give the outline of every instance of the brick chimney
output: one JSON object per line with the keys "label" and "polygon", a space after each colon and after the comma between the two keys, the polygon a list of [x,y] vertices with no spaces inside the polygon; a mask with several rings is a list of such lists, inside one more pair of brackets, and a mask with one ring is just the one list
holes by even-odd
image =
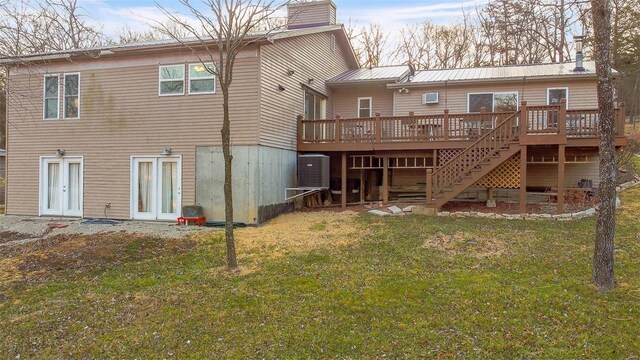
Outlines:
{"label": "brick chimney", "polygon": [[330,0],[319,0],[315,1],[290,3],[287,6],[288,18],[287,29],[297,29],[321,26],[332,25],[336,24],[336,5]]}

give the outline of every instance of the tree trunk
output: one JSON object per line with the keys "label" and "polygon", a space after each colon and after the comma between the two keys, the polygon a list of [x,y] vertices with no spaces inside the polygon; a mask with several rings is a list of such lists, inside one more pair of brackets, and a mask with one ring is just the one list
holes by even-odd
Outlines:
{"label": "tree trunk", "polygon": [[594,56],[596,64],[600,138],[599,149],[600,183],[599,187],[600,203],[597,221],[593,266],[593,280],[598,291],[606,291],[614,288],[614,253],[616,186],[615,120],[611,64],[611,32],[610,5],[608,0],[591,0],[595,42]]}
{"label": "tree trunk", "polygon": [[633,106],[631,114],[631,122],[633,125],[633,130],[636,130],[636,117],[638,105],[638,86],[640,78],[640,70],[636,70],[636,76],[634,88],[632,96],[633,102]]}
{"label": "tree trunk", "polygon": [[232,174],[232,158],[230,142],[230,129],[229,106],[229,88],[222,89],[224,99],[223,104],[223,125],[221,130],[223,151],[225,174],[224,188],[225,208],[225,234],[227,258],[227,266],[229,271],[236,271],[238,268],[234,237],[233,212]]}

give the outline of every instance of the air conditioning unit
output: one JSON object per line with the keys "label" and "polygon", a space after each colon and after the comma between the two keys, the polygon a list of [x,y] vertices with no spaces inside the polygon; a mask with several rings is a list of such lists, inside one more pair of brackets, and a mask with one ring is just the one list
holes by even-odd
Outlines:
{"label": "air conditioning unit", "polygon": [[438,104],[439,102],[439,94],[438,92],[435,92],[431,93],[424,93],[422,96],[422,104]]}
{"label": "air conditioning unit", "polygon": [[298,188],[315,189],[328,189],[330,185],[330,176],[329,157],[324,155],[314,154],[298,155]]}

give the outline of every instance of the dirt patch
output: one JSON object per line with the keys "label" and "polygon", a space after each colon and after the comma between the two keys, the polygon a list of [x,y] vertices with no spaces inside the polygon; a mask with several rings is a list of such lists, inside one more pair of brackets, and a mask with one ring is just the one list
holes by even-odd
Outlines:
{"label": "dirt patch", "polygon": [[58,272],[71,270],[79,272],[115,266],[123,263],[139,261],[145,258],[154,258],[191,251],[196,246],[196,242],[192,240],[174,240],[141,236],[124,233],[103,233],[94,235],[61,235],[31,243],[14,246],[0,248],[0,285],[18,281],[32,282],[55,276]]}
{"label": "dirt patch", "polygon": [[451,256],[460,255],[468,255],[480,258],[493,257],[509,255],[510,251],[508,241],[494,237],[480,236],[465,232],[456,232],[452,234],[447,234],[439,233],[435,235],[431,235],[426,238],[423,244],[423,248],[436,250],[444,252]]}
{"label": "dirt patch", "polygon": [[[240,257],[249,258],[278,258],[286,255],[303,253],[320,248],[330,248],[348,245],[356,242],[367,232],[355,225],[354,219],[359,213],[352,211],[314,211],[312,212],[298,212],[284,215],[270,221],[262,226],[255,228],[244,228],[235,230],[236,247]],[[211,236],[204,234],[195,237]]]}
{"label": "dirt patch", "polygon": [[29,239],[35,237],[32,235],[15,232],[9,231],[3,231],[5,232],[0,232],[0,244],[2,244],[14,241]]}

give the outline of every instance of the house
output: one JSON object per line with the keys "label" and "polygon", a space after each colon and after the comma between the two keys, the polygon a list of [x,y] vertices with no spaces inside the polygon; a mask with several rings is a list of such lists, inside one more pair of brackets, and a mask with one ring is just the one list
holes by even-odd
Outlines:
{"label": "house", "polygon": [[[409,66],[360,69],[343,26],[336,23],[336,8],[331,0],[290,4],[288,29],[267,35],[257,34],[237,58],[230,98],[234,181],[234,217],[238,221],[256,225],[293,207],[285,198],[285,189],[297,186],[297,154],[325,154],[331,157],[332,189],[344,207],[348,202],[373,201],[420,195],[430,206],[437,207],[478,187],[490,198],[501,189],[514,189],[525,202],[527,192],[551,187],[558,195],[582,178],[597,181],[597,121],[593,64],[586,62],[584,71],[573,71],[573,64],[560,64],[432,71],[416,71]],[[209,220],[224,219],[223,164],[220,134],[223,99],[206,67],[215,63],[201,64],[199,55],[172,40],[133,44],[35,55],[0,61],[9,67],[8,127],[7,196],[6,213],[18,215],[97,217],[144,220],[176,220],[183,205],[202,205]],[[625,145],[622,135],[617,140],[619,146]],[[524,117],[528,126],[519,126]]]}
{"label": "house", "polygon": [[[12,126],[8,128],[7,214],[94,217],[151,220],[174,220],[180,213],[182,205],[202,204],[209,220],[224,220],[223,165],[220,130],[222,121],[222,94],[197,56],[174,40],[143,43],[29,56],[16,61],[9,59],[9,83],[8,118]],[[251,224],[261,222],[289,208],[283,197],[285,187],[296,186],[296,115],[303,111],[305,96],[330,99],[325,81],[337,74],[359,67],[342,25],[336,25],[335,6],[330,0],[304,5],[291,5],[289,28],[269,35],[255,34],[257,42],[244,48],[236,60],[230,98],[231,128],[234,163],[235,220]],[[328,99],[326,116],[333,116]]]}
{"label": "house", "polygon": [[[547,201],[555,197],[559,213],[564,211],[564,197],[583,198],[597,189],[599,176],[598,157],[598,122],[595,63],[580,60],[576,63],[527,65],[416,71],[411,66],[396,66],[349,70],[328,80],[327,84],[333,97],[333,112],[339,118],[320,121],[299,118],[299,151],[303,153],[321,153],[331,156],[331,190],[342,203],[378,200],[410,199],[419,195],[426,200],[427,206],[437,208],[454,199],[493,200],[497,196],[504,200],[520,202],[520,211],[525,212],[527,202]],[[616,109],[617,146],[624,146],[624,110]]]}

